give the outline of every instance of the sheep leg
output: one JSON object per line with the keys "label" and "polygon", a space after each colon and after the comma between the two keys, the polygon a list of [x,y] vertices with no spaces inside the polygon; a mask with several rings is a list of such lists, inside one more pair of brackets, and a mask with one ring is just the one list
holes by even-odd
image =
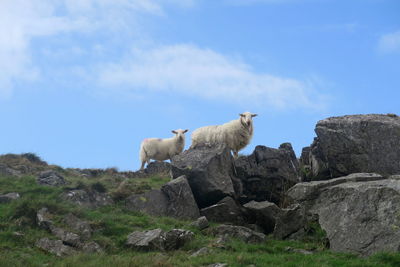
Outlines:
{"label": "sheep leg", "polygon": [[142,161],[142,162],[141,166],[140,171],[143,171],[144,170],[144,166],[146,161]]}
{"label": "sheep leg", "polygon": [[233,151],[233,156],[235,160],[238,158],[238,151]]}

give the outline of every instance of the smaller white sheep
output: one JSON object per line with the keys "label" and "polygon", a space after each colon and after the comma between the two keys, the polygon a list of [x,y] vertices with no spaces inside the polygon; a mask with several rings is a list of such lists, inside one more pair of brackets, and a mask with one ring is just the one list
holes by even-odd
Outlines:
{"label": "smaller white sheep", "polygon": [[179,130],[171,130],[176,136],[169,138],[165,139],[157,138],[147,138],[142,141],[139,154],[140,159],[141,163],[141,168],[139,169],[143,171],[145,163],[149,164],[151,158],[158,161],[162,161],[170,159],[174,156],[181,153],[183,151],[185,144],[185,134],[188,130],[177,129]]}
{"label": "smaller white sheep", "polygon": [[194,148],[200,144],[209,144],[213,145],[218,143],[222,143],[227,145],[233,152],[234,158],[238,158],[238,152],[249,144],[251,139],[253,135],[253,122],[252,118],[258,115],[249,112],[245,112],[241,114],[239,118],[226,123],[221,125],[207,126],[196,129],[192,134],[192,143],[191,148]]}

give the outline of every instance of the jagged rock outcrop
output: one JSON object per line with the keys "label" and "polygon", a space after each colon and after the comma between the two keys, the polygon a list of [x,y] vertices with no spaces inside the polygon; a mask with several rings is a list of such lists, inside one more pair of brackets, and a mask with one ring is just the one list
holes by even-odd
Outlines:
{"label": "jagged rock outcrop", "polygon": [[294,152],[290,143],[284,143],[277,149],[257,145],[252,155],[239,157],[235,162],[237,175],[241,180],[243,184],[243,192],[245,196],[242,202],[248,202],[252,200],[261,201],[265,201],[265,200],[276,203],[277,205],[284,204],[284,196],[286,191],[292,186],[299,181],[299,164]]}
{"label": "jagged rock outcrop", "polygon": [[327,179],[344,176],[352,173],[365,172],[372,172],[387,175],[400,173],[400,117],[392,114],[387,115],[373,114],[366,115],[354,115],[338,117],[333,117],[319,121],[316,126],[315,130],[317,137],[311,146],[311,150],[309,154],[309,163],[311,167],[312,175],[313,179]]}
{"label": "jagged rock outcrop", "polygon": [[162,186],[161,190],[157,190],[157,189],[146,192],[142,194],[135,194],[127,198],[125,202],[128,209],[143,212],[155,216],[169,216],[184,219],[195,219],[199,217],[200,213],[189,185],[185,176],[182,176]]}
{"label": "jagged rock outcrop", "polygon": [[37,179],[38,184],[42,185],[55,186],[61,186],[66,184],[66,182],[63,176],[62,176],[57,172],[53,170],[42,171],[38,176]]}
{"label": "jagged rock outcrop", "polygon": [[54,240],[47,238],[41,238],[34,244],[38,247],[48,252],[56,255],[60,257],[73,255],[77,253],[77,251],[71,247],[63,244],[64,243],[60,240]]}
{"label": "jagged rock outcrop", "polygon": [[249,216],[248,220],[253,221],[257,225],[261,227],[266,234],[271,233],[274,231],[277,219],[281,213],[281,209],[274,203],[267,201],[258,202],[254,201],[245,204],[244,206],[248,212]]}
{"label": "jagged rock outcrop", "polygon": [[319,181],[297,184],[287,192],[292,201],[300,203],[305,210],[307,217],[316,215],[322,229],[326,231],[330,246],[333,251],[356,253],[364,256],[368,256],[376,252],[385,251],[400,252],[400,218],[399,214],[400,206],[400,176],[391,176],[387,178],[374,174],[360,173],[325,181]]}
{"label": "jagged rock outcrop", "polygon": [[227,196],[218,202],[218,203],[205,208],[201,209],[201,214],[206,217],[209,221],[223,223],[232,223],[236,225],[240,225],[244,224],[245,220],[243,212],[240,205],[237,204],[233,198]]}
{"label": "jagged rock outcrop", "polygon": [[187,150],[180,154],[173,157],[171,161],[171,173],[173,178],[185,175],[189,183],[196,201],[199,207],[202,208],[215,204],[223,198],[227,196],[235,196],[234,187],[232,180],[233,175],[233,158],[229,149],[224,145],[217,145],[213,146],[203,145],[195,148]]}

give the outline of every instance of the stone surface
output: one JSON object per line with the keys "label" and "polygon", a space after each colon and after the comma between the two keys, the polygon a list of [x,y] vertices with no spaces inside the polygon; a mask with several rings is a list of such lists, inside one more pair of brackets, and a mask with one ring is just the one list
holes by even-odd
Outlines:
{"label": "stone surface", "polygon": [[3,176],[15,176],[17,177],[21,175],[21,172],[8,167],[6,164],[0,164],[0,175]]}
{"label": "stone surface", "polygon": [[0,203],[7,203],[13,200],[15,200],[19,198],[20,198],[20,197],[19,193],[13,192],[9,193],[1,195],[0,196]]}
{"label": "stone surface", "polygon": [[50,231],[53,226],[53,223],[51,219],[51,215],[46,207],[42,208],[37,212],[36,219],[38,226],[43,229]]}
{"label": "stone surface", "polygon": [[210,233],[217,236],[221,236],[240,239],[241,240],[246,243],[261,243],[266,241],[266,236],[262,233],[256,232],[248,228],[241,226],[225,225],[221,225],[216,227],[209,230]]}
{"label": "stone surface", "polygon": [[191,222],[191,226],[193,226],[199,229],[200,230],[202,230],[208,227],[209,227],[209,223],[206,217],[204,216],[202,216],[197,219],[197,220],[192,223]]}
{"label": "stone surface", "polygon": [[88,242],[83,244],[81,248],[82,251],[86,253],[102,253],[103,251],[103,250],[99,244],[93,241],[92,242]]}
{"label": "stone surface", "polygon": [[69,246],[64,245],[62,241],[60,240],[52,240],[48,238],[42,238],[35,243],[36,246],[48,252],[56,255],[61,257],[66,256],[70,256],[76,253],[74,249]]}
{"label": "stone surface", "polygon": [[62,176],[57,172],[53,170],[48,170],[40,173],[37,179],[38,184],[42,185],[55,186],[59,186],[64,185],[67,183],[66,182],[63,176]]}
{"label": "stone surface", "polygon": [[277,149],[257,145],[252,155],[239,157],[235,162],[237,176],[241,179],[243,186],[244,202],[248,202],[252,200],[261,201],[268,201],[273,202],[280,206],[284,201],[284,195],[288,188],[289,188],[299,181],[299,164],[291,145],[288,143],[284,143]]}
{"label": "stone surface", "polygon": [[144,170],[144,173],[149,176],[156,175],[164,175],[169,176],[171,168],[171,164],[167,162],[161,162],[153,161],[155,162],[150,162],[150,164],[148,164]]}
{"label": "stone surface", "polygon": [[70,213],[64,217],[63,222],[71,228],[76,231],[80,233],[79,234],[83,240],[86,240],[90,238],[92,233],[92,229],[89,223],[80,219],[74,215]]}
{"label": "stone surface", "polygon": [[194,233],[190,231],[181,229],[173,229],[169,231],[167,231],[164,235],[165,239],[164,244],[164,249],[167,250],[174,250],[178,249],[183,246],[194,238]]}
{"label": "stone surface", "polygon": [[386,251],[399,252],[400,248],[400,218],[399,214],[400,206],[400,180],[394,176],[395,179],[384,179],[378,175],[360,173],[362,174],[353,174],[343,178],[339,178],[327,181],[299,184],[295,185],[288,193],[293,200],[302,203],[302,206],[306,207],[306,213],[318,216],[319,223],[326,232],[329,240],[330,247],[333,251],[356,253],[363,256],[368,256],[380,251]]}
{"label": "stone surface", "polygon": [[210,253],[210,249],[206,247],[203,247],[199,249],[191,254],[189,257],[195,257],[205,255]]}
{"label": "stone surface", "polygon": [[150,250],[166,251],[178,249],[183,246],[194,238],[194,233],[190,231],[181,229],[173,229],[169,231],[165,232],[160,229],[152,229],[154,230],[143,231],[136,231],[130,234],[127,239],[126,245],[134,249],[139,250],[151,251]]}
{"label": "stone surface", "polygon": [[229,148],[224,145],[219,145],[211,146],[203,145],[195,148],[187,150],[180,154],[173,157],[171,164],[171,173],[173,178],[176,178],[185,175],[189,183],[198,206],[201,208],[207,207],[216,203],[226,196],[234,196],[235,194],[232,180],[233,174],[233,159]]}
{"label": "stone surface", "polygon": [[89,192],[84,190],[78,189],[77,190],[73,190],[63,193],[61,196],[62,199],[76,204],[77,205],[86,207],[91,208],[97,208],[99,207],[113,204],[114,202],[111,197],[107,194],[105,193],[101,193],[94,190]]}
{"label": "stone surface", "polygon": [[136,194],[131,196],[127,198],[125,202],[126,206],[129,210],[137,211],[149,214],[153,216],[167,216],[168,206],[168,199],[166,195],[160,190],[152,190],[141,194]]}
{"label": "stone surface", "polygon": [[274,203],[267,201],[260,202],[252,201],[244,205],[244,206],[248,212],[251,218],[249,220],[255,221],[253,222],[262,228],[264,233],[268,234],[274,232],[275,226],[277,219],[281,214],[281,209]]}
{"label": "stone surface", "polygon": [[185,176],[181,176],[169,182],[161,187],[161,191],[165,194],[168,200],[167,213],[168,216],[184,219],[194,219],[199,217],[200,213],[189,184]]}
{"label": "stone surface", "polygon": [[51,231],[52,234],[59,238],[60,238],[63,243],[63,244],[75,247],[79,247],[80,245],[81,244],[79,235],[76,234],[65,230],[61,228],[55,227],[51,227],[50,231]]}
{"label": "stone surface", "polygon": [[143,231],[145,232],[140,231],[136,231],[128,235],[126,245],[134,249],[139,250],[143,250],[147,251],[152,250],[164,250],[164,240],[165,242],[164,232],[160,229],[152,229],[154,230]]}
{"label": "stone surface", "polygon": [[222,223],[231,223],[239,225],[243,224],[245,220],[244,219],[242,211],[239,205],[230,197],[226,197],[214,205],[201,209],[201,214],[204,216],[210,221]]}
{"label": "stone surface", "polygon": [[355,115],[338,117],[334,117],[322,120],[317,123],[315,130],[317,137],[311,147],[311,152],[310,157],[313,176],[318,179],[326,179],[338,177],[353,173],[364,172],[373,172],[385,175],[396,174],[400,173],[400,117],[391,115],[368,114],[370,115]]}
{"label": "stone surface", "polygon": [[273,234],[274,238],[279,239],[286,239],[291,237],[291,235],[296,233],[304,228],[307,222],[307,219],[305,214],[305,210],[300,204],[295,204],[290,207],[281,210],[280,215],[276,217],[276,222]]}

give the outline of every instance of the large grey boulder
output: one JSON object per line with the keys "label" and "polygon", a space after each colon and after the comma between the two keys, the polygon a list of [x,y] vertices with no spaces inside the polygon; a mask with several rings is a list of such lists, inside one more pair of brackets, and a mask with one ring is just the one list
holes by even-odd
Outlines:
{"label": "large grey boulder", "polygon": [[311,151],[309,157],[313,176],[318,179],[327,179],[360,172],[374,172],[387,175],[400,173],[400,117],[392,114],[386,115],[370,114],[368,115],[356,115],[337,117],[333,117],[319,121],[316,126],[315,130],[317,137],[311,147]]}
{"label": "large grey boulder", "polygon": [[5,164],[0,163],[0,176],[17,176],[15,177],[21,176],[21,172],[17,170],[15,170],[11,168],[10,168]]}
{"label": "large grey boulder", "polygon": [[273,232],[275,228],[276,222],[282,211],[276,204],[268,201],[256,202],[257,201],[252,201],[245,204],[244,207],[248,212],[249,216],[249,220],[254,221],[255,224],[261,227],[266,234]]}
{"label": "large grey boulder", "polygon": [[154,216],[166,216],[168,208],[168,199],[166,195],[160,190],[155,189],[141,194],[136,194],[132,195],[125,200],[125,205],[129,210],[142,212]]}
{"label": "large grey boulder", "polygon": [[364,256],[368,256],[376,252],[385,251],[400,252],[400,218],[399,214],[400,208],[400,180],[398,176],[393,176],[386,179],[378,175],[361,173],[326,181],[319,181],[308,183],[300,183],[291,188],[288,193],[289,197],[295,202],[299,202],[304,207],[307,216],[316,215],[323,230],[325,230],[332,250],[340,252],[345,252],[356,253]]}
{"label": "large grey boulder", "polygon": [[36,217],[36,221],[39,227],[46,230],[50,231],[53,226],[52,217],[52,216],[46,207],[44,207],[37,211]]}
{"label": "large grey boulder", "polygon": [[167,196],[168,202],[167,211],[167,215],[170,216],[183,219],[195,219],[199,217],[200,213],[196,202],[189,184],[185,176],[181,176],[169,182],[161,187],[161,191]]}
{"label": "large grey boulder", "polygon": [[278,204],[283,204],[285,192],[292,186],[299,181],[299,164],[294,152],[290,143],[285,143],[280,145],[279,149],[276,149],[263,146],[257,146],[251,155],[239,157],[235,162],[237,175],[241,180],[243,184],[243,192],[246,197],[244,202],[248,202],[252,200],[261,201],[269,201]]}
{"label": "large grey boulder", "polygon": [[73,247],[77,247],[80,246],[81,243],[80,236],[74,233],[67,231],[64,229],[57,227],[51,227],[50,231],[51,231],[52,234],[59,238],[60,238],[63,243],[63,244],[68,245]]}
{"label": "large grey boulder", "polygon": [[242,225],[245,221],[243,213],[240,206],[230,197],[226,197],[214,205],[201,209],[201,214],[206,217],[209,221],[223,223],[230,223],[238,225]]}
{"label": "large grey boulder", "polygon": [[222,144],[212,146],[204,145],[196,147],[197,148],[187,150],[180,154],[173,157],[171,161],[171,173],[173,178],[176,178],[185,175],[189,183],[198,206],[201,208],[207,207],[216,203],[226,196],[234,196],[235,194],[232,179],[234,177],[233,170],[233,158],[229,148]]}
{"label": "large grey boulder", "polygon": [[127,198],[125,202],[128,209],[143,212],[155,216],[167,216],[184,219],[195,219],[199,217],[200,213],[185,175],[173,180],[162,186],[161,190],[157,190],[157,189],[146,192],[142,194],[135,194]]}

